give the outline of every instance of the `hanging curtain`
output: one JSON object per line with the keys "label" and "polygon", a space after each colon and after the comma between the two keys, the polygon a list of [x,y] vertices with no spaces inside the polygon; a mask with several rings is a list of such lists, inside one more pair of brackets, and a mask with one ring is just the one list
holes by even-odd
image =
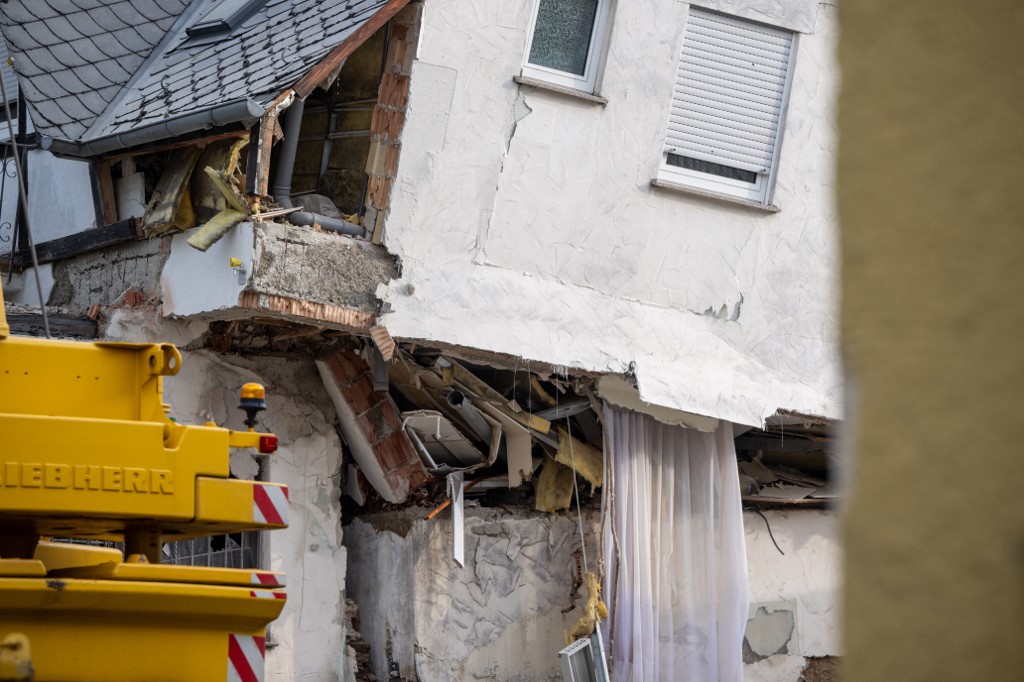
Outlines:
{"label": "hanging curtain", "polygon": [[748,608],[746,558],[737,465],[731,423],[723,422],[714,434],[663,424],[646,415],[605,406],[612,488],[605,525],[605,594],[612,615],[602,626],[612,662],[613,682],[742,682],[742,643]]}

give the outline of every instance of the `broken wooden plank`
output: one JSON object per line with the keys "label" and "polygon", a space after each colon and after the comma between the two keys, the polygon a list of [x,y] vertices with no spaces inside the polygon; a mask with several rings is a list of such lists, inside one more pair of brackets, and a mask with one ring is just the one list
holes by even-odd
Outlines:
{"label": "broken wooden plank", "polygon": [[457,363],[448,358],[447,359],[451,366],[452,375],[455,382],[463,385],[467,391],[492,404],[504,413],[524,426],[541,434],[548,434],[551,429],[551,422],[535,415],[524,412],[494,389]]}
{"label": "broken wooden plank", "polygon": [[143,228],[147,236],[157,235],[175,228],[175,221],[183,195],[188,187],[192,172],[201,152],[199,146],[191,146],[173,151],[170,159],[147,207]]}
{"label": "broken wooden plank", "polygon": [[[141,221],[135,217],[101,227],[90,229],[71,235],[37,244],[36,249],[39,264],[42,264],[66,259],[123,242],[141,238]],[[13,266],[24,267],[32,264],[31,252],[27,249],[22,249],[12,255]]]}

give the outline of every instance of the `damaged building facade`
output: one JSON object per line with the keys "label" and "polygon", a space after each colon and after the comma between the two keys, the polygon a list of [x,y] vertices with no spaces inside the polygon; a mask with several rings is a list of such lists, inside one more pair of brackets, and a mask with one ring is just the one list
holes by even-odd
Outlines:
{"label": "damaged building facade", "polygon": [[613,679],[797,679],[836,654],[837,546],[829,473],[841,393],[835,340],[833,166],[834,6],[805,0],[626,3],[613,0],[347,0],[148,0],[129,2],[12,0],[0,5],[0,24],[13,67],[4,71],[28,202],[19,202],[11,136],[4,131],[0,263],[12,327],[39,333],[37,273],[53,332],[71,337],[171,341],[182,347],[187,362],[166,390],[177,419],[241,427],[232,398],[247,380],[267,384],[269,409],[262,421],[282,442],[274,458],[234,457],[232,475],[289,484],[291,527],[268,538],[227,537],[214,546],[167,546],[167,561],[257,564],[289,573],[289,604],[268,632],[267,679],[559,680],[566,634],[592,632],[599,581],[609,614],[600,625]]}

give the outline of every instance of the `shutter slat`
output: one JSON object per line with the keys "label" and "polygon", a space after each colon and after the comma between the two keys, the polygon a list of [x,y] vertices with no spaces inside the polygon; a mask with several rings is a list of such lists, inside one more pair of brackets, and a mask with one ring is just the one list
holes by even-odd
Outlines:
{"label": "shutter slat", "polygon": [[762,128],[742,124],[727,120],[715,115],[708,115],[701,112],[691,111],[683,115],[676,115],[673,110],[669,118],[670,127],[674,124],[680,126],[693,125],[703,130],[717,131],[721,134],[733,135],[738,139],[746,140],[766,145],[771,145],[775,137]]}
{"label": "shutter slat", "polygon": [[774,84],[769,82],[732,73],[724,69],[716,69],[710,66],[706,66],[702,63],[689,63],[685,71],[679,72],[679,80],[684,82],[695,81],[721,87],[725,86],[767,99],[781,101],[781,91],[784,84],[783,79]]}
{"label": "shutter slat", "polygon": [[696,100],[709,107],[714,107],[720,104],[727,104],[747,110],[750,115],[765,119],[777,115],[780,103],[777,99],[771,101],[717,85],[694,83],[682,85],[676,89],[673,104],[685,106],[685,99]]}
{"label": "shutter slat", "polygon": [[707,154],[697,150],[687,150],[684,152],[669,150],[672,153],[714,163],[730,166],[742,170],[758,173],[762,172],[761,167],[756,164],[751,164],[733,160],[727,161],[720,155],[711,154]]}
{"label": "shutter slat", "polygon": [[792,35],[784,30],[720,14],[714,14],[698,10],[696,14],[691,11],[687,29],[692,25],[734,35],[755,35],[759,42],[782,45],[792,45]]}
{"label": "shutter slat", "polygon": [[782,47],[741,41],[739,36],[732,36],[726,37],[708,33],[697,33],[686,37],[693,43],[704,45],[711,53],[735,54],[750,58],[756,61],[775,62],[787,59],[789,52],[789,47]]}
{"label": "shutter slat", "polygon": [[709,143],[703,143],[700,139],[691,140],[680,138],[672,145],[666,146],[666,151],[680,155],[692,157],[757,173],[767,172],[767,168],[760,157],[729,151]]}
{"label": "shutter slat", "polygon": [[[731,73],[741,74],[745,77],[776,83],[785,79],[786,72],[783,64],[776,62],[759,62],[734,54],[709,54],[699,49],[696,44],[684,45],[683,54],[688,63],[699,63],[723,69]],[[679,68],[684,68],[682,63]]]}
{"label": "shutter slat", "polygon": [[766,173],[771,165],[777,141],[788,68],[793,42],[789,32],[691,7],[678,68],[666,134],[666,151],[759,173]]}
{"label": "shutter slat", "polygon": [[708,129],[702,129],[698,131],[689,126],[677,126],[670,123],[668,127],[669,134],[676,143],[691,143],[705,148],[749,158],[754,162],[770,154],[774,149],[774,143],[758,143],[741,139],[733,136]]}
{"label": "shutter slat", "polygon": [[763,125],[764,119],[749,114],[745,108],[733,107],[726,109],[722,107],[708,107],[696,101],[687,101],[688,107],[684,110],[678,104],[674,103],[670,112],[670,117],[682,118],[689,114],[696,118],[709,118],[720,121],[725,125],[752,132],[758,132],[770,138],[771,134]]}

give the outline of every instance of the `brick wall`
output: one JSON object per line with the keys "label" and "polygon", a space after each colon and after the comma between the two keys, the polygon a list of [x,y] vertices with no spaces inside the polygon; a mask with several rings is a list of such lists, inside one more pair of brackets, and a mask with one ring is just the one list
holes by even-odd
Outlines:
{"label": "brick wall", "polygon": [[371,231],[374,243],[381,243],[385,219],[390,201],[390,197],[397,171],[401,146],[400,139],[404,124],[408,100],[411,70],[418,36],[421,8],[421,3],[412,3],[393,17],[384,73],[379,86],[378,99],[371,122],[371,147],[367,163],[368,183],[366,199],[366,226]]}

